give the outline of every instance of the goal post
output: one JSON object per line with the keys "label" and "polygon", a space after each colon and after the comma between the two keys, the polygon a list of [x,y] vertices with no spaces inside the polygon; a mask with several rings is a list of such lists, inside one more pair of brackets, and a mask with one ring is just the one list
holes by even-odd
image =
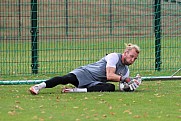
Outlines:
{"label": "goal post", "polygon": [[[13,80],[9,80],[7,81],[0,81],[0,85],[27,85],[34,84],[38,84],[47,80],[15,80],[11,81]],[[149,77],[141,77],[143,81],[151,81],[166,80],[181,80],[181,76],[151,76]]]}
{"label": "goal post", "polygon": [[[141,77],[143,81],[149,81],[164,80],[181,80],[181,76],[175,76],[181,69],[180,67],[178,70],[174,72],[171,76],[153,76]],[[33,84],[37,84],[45,81],[47,80],[17,80],[11,81],[13,80],[8,80],[6,81],[0,81],[0,85],[24,85]]]}

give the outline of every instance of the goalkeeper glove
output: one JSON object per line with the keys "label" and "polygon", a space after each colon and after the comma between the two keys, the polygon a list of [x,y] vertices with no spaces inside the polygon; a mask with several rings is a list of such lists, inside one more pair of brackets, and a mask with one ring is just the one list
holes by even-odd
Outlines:
{"label": "goalkeeper glove", "polygon": [[137,90],[135,89],[139,87],[139,86],[137,82],[138,81],[134,79],[128,83],[130,90],[135,91],[133,90]]}
{"label": "goalkeeper glove", "polygon": [[124,81],[120,81],[119,85],[119,89],[122,91],[133,91],[138,88],[141,83],[142,82],[141,77],[138,73],[137,75],[134,79],[128,78],[127,77]]}
{"label": "goalkeeper glove", "polygon": [[130,88],[130,90],[134,90],[139,87],[139,86],[142,82],[141,77],[138,73],[135,78],[128,83],[128,84]]}

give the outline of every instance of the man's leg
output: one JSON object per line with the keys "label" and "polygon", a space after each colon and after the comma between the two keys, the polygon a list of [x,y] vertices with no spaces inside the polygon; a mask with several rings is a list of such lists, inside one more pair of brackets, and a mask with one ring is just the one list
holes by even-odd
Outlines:
{"label": "man's leg", "polygon": [[77,87],[79,83],[75,75],[71,73],[70,73],[66,75],[61,77],[62,76],[58,76],[50,79],[46,81],[39,84],[33,85],[35,86],[30,87],[29,91],[33,94],[38,94],[41,89],[46,88],[52,88],[60,84],[65,85],[70,83],[71,84]]}
{"label": "man's leg", "polygon": [[62,76],[58,76],[50,79],[46,81],[45,80],[46,86],[45,88],[51,88],[56,86],[60,84],[64,85],[69,84],[71,84],[75,86],[76,87],[77,87],[79,83],[76,76],[74,74],[70,73],[66,75],[61,77]]}
{"label": "man's leg", "polygon": [[87,88],[87,92],[110,92],[115,91],[115,85],[110,83],[100,83],[98,84],[97,84],[93,86]]}

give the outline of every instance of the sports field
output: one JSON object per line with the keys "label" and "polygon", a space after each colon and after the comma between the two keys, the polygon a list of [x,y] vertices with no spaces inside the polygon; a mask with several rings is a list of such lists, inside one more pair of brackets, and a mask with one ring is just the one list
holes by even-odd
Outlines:
{"label": "sports field", "polygon": [[64,86],[58,86],[52,89],[41,90],[40,94],[35,96],[30,94],[27,90],[29,89],[30,85],[1,85],[0,88],[0,121],[32,121],[30,120],[38,121],[88,121],[138,121],[181,121],[181,96],[180,89],[181,85],[180,81],[146,81],[138,88],[136,92],[107,92],[77,93],[61,93],[61,89]]}
{"label": "sports field", "polygon": [[[12,81],[13,80],[45,80],[55,76],[63,75],[75,68],[90,63],[97,61],[108,53],[115,52],[122,53],[124,49],[124,43],[134,43],[140,45],[141,51],[138,59],[134,64],[130,66],[130,76],[133,77],[138,73],[142,76],[146,77],[157,76],[170,76],[181,67],[181,42],[180,5],[173,3],[162,1],[162,14],[161,19],[162,23],[161,51],[161,71],[155,71],[155,58],[156,48],[155,42],[153,5],[154,1],[150,0],[139,0],[135,1],[129,0],[116,1],[108,0],[99,1],[95,0],[86,0],[82,1],[70,0],[68,3],[68,8],[66,8],[66,0],[38,1],[38,74],[32,74],[32,47],[33,45],[30,31],[32,26],[31,23],[32,19],[31,2],[28,0],[19,1],[15,0],[2,0],[0,6],[2,21],[0,21],[1,28],[0,35],[0,52],[1,56],[0,61],[0,80]],[[61,89],[65,87],[61,85],[54,88],[42,90],[39,95],[31,95],[28,91],[31,85],[0,85],[0,121],[181,121],[181,80],[148,81],[143,81],[142,85],[134,92],[120,92],[118,89],[118,83],[114,83],[118,91],[114,92],[71,93],[61,93]],[[69,17],[66,24],[65,16]],[[180,76],[181,70],[175,75]],[[72,87],[72,85],[67,85],[66,87]]]}

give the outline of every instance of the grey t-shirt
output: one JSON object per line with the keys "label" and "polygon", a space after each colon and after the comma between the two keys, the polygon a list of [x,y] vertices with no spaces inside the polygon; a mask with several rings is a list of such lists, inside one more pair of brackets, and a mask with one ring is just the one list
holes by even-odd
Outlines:
{"label": "grey t-shirt", "polygon": [[[70,72],[71,73],[75,74],[79,82],[78,88],[85,87],[89,87],[98,84],[98,83],[111,81],[112,80],[107,80],[106,75],[106,70],[107,64],[109,60],[108,58],[107,60],[106,56],[114,57],[118,58],[115,66],[116,70],[116,72],[115,73],[122,76],[129,76],[129,71],[128,66],[122,64],[121,60],[121,56],[123,56],[119,53],[110,53],[98,61],[94,63],[79,67]],[[112,60],[112,61],[115,59],[109,59]],[[110,56],[113,55],[115,56]]]}

